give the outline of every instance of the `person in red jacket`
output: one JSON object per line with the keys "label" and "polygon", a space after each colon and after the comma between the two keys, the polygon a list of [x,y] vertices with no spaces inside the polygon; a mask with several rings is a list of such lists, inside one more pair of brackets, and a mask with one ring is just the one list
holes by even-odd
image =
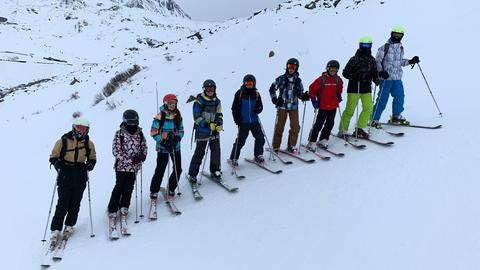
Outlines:
{"label": "person in red jacket", "polygon": [[321,147],[327,148],[328,144],[329,136],[333,127],[337,108],[342,100],[341,95],[343,87],[343,81],[337,74],[340,67],[339,61],[332,60],[327,63],[326,71],[309,86],[309,92],[312,104],[315,110],[316,118],[315,122],[309,134],[309,142],[307,146],[311,151],[316,151],[318,134],[321,130],[320,138],[318,144]]}

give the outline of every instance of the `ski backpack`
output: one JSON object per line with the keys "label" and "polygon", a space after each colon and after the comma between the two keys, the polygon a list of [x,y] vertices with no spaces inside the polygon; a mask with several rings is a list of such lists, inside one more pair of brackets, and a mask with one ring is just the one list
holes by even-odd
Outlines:
{"label": "ski backpack", "polygon": [[[59,159],[65,162],[64,158],[66,154],[67,150],[67,146],[68,142],[67,141],[67,137],[69,133],[65,133],[61,138],[62,142],[62,146],[60,152]],[[89,160],[91,151],[89,145],[89,136],[87,135],[86,134],[84,138],[85,142],[84,144],[85,146],[86,155],[87,163]],[[75,148],[67,151],[74,151],[78,148]],[[83,148],[79,148],[77,149],[81,149]]]}

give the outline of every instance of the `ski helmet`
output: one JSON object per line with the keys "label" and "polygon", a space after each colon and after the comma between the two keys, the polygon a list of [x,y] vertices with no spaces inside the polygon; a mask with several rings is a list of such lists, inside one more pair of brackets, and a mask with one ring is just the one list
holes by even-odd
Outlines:
{"label": "ski helmet", "polygon": [[177,96],[174,94],[168,94],[164,96],[163,101],[165,103],[167,103],[172,100],[176,100],[178,102]]}
{"label": "ski helmet", "polygon": [[405,34],[405,30],[404,27],[400,26],[394,26],[391,31],[392,33],[396,33]]}
{"label": "ski helmet", "polygon": [[291,58],[287,61],[286,65],[291,64],[293,64],[297,66],[298,69],[299,65],[299,61],[295,58]]}
{"label": "ski helmet", "polygon": [[330,60],[327,64],[326,68],[328,69],[329,68],[336,68],[337,70],[340,69],[340,65],[338,61],[334,60]]}
{"label": "ski helmet", "polygon": [[133,126],[138,126],[139,124],[139,118],[138,114],[135,110],[129,109],[130,110],[126,110],[123,114],[123,121],[126,125]]}
{"label": "ski helmet", "polygon": [[248,75],[245,75],[243,79],[243,83],[247,82],[245,81],[250,81],[254,82],[254,86],[256,84],[256,80],[255,76],[251,74],[246,74]]}
{"label": "ski helmet", "polygon": [[204,91],[206,87],[213,87],[215,91],[216,89],[216,84],[212,79],[208,79],[204,81],[203,86]]}
{"label": "ski helmet", "polygon": [[83,139],[86,134],[88,134],[90,124],[88,120],[84,118],[75,118],[72,125],[72,128],[74,136],[78,139]]}
{"label": "ski helmet", "polygon": [[371,49],[373,41],[373,39],[371,37],[367,36],[363,37],[361,37],[359,41],[359,47],[363,49]]}

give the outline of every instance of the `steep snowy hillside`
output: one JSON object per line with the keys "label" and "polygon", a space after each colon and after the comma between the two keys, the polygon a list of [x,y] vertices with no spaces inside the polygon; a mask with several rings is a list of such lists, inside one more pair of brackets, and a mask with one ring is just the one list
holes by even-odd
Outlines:
{"label": "steep snowy hillside", "polygon": [[[96,236],[91,239],[87,196],[85,192],[76,232],[69,243],[62,261],[53,265],[51,269],[125,269],[155,267],[174,269],[426,269],[478,269],[480,245],[480,213],[476,169],[480,156],[474,135],[480,131],[471,121],[479,95],[471,84],[475,71],[476,31],[480,25],[476,14],[480,4],[475,1],[463,1],[462,5],[442,4],[432,1],[291,1],[274,10],[263,10],[248,18],[231,20],[218,24],[196,22],[176,16],[165,17],[154,10],[133,8],[111,4],[119,1],[85,1],[86,7],[76,9],[60,7],[48,1],[23,5],[16,13],[15,1],[6,1],[10,24],[0,23],[0,53],[2,74],[0,87],[4,90],[38,80],[52,79],[31,87],[23,85],[0,100],[0,119],[3,179],[1,231],[5,232],[6,246],[1,256],[4,269],[38,269],[44,249],[41,242],[55,179],[54,171],[48,169],[48,156],[55,141],[70,128],[72,112],[81,111],[91,122],[91,137],[97,148],[98,165],[90,175],[93,224]],[[231,177],[225,160],[237,133],[229,110],[235,93],[246,73],[254,73],[266,107],[261,116],[269,140],[273,131],[275,110],[268,97],[268,88],[276,76],[283,74],[287,58],[296,57],[300,60],[300,74],[306,87],[322,72],[328,59],[338,59],[342,68],[357,49],[359,36],[373,36],[375,50],[387,40],[391,26],[399,24],[406,28],[404,42],[406,57],[420,56],[422,67],[445,116],[440,118],[418,68],[404,68],[406,97],[405,116],[415,124],[443,124],[440,130],[387,128],[407,133],[403,138],[395,138],[379,131],[372,134],[377,139],[395,141],[395,146],[387,148],[367,143],[366,150],[358,151],[332,138],[331,148],[345,153],[346,157],[306,164],[296,161],[288,166],[268,162],[271,167],[283,169],[283,173],[275,176],[243,162],[239,168],[247,179],[238,181]],[[114,182],[112,140],[124,110],[133,108],[140,113],[140,123],[147,135],[156,110],[156,84],[160,97],[167,93],[178,93],[186,131],[182,144],[182,165],[187,170],[192,153],[189,146],[192,125],[191,106],[184,104],[188,96],[199,92],[203,81],[208,78],[215,79],[225,115],[225,130],[222,135],[222,166],[228,183],[239,188],[239,193],[229,194],[206,180],[200,189],[205,200],[196,203],[183,176],[180,185],[183,195],[175,202],[184,214],[175,217],[159,204],[159,219],[153,223],[144,219],[135,225],[135,199],[133,195],[129,222],[132,236],[111,243],[106,236],[106,207]],[[154,141],[148,138],[149,154],[143,168],[143,212],[147,210],[149,185],[155,166]],[[97,99],[111,78],[135,66],[141,68],[111,95]],[[303,137],[305,141],[313,119],[313,108],[307,103]],[[253,156],[251,136],[242,152],[242,157]],[[159,48],[148,44],[147,38],[158,41]],[[390,104],[383,114],[384,120],[391,113]]]}

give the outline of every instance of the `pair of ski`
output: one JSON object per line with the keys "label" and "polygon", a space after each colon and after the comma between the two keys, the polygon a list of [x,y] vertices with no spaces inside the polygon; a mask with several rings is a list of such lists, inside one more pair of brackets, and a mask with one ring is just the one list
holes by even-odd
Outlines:
{"label": "pair of ski", "polygon": [[327,161],[331,159],[329,156],[325,156],[320,154],[318,150],[321,150],[326,152],[336,157],[344,157],[345,155],[344,153],[338,152],[335,151],[328,148],[323,145],[317,143],[317,148],[314,150],[309,147],[306,145],[302,144],[301,146],[307,150],[308,151],[314,154],[320,158],[321,159]]}
{"label": "pair of ski", "polygon": [[[164,200],[171,213],[176,216],[181,214],[182,213],[177,207],[173,201],[173,197],[168,196],[166,189],[163,187],[160,188],[160,193],[161,193]],[[158,217],[157,210],[157,206],[158,198],[154,199],[152,199],[151,202],[149,214],[149,219],[152,221],[157,219]]]}
{"label": "pair of ski", "polygon": [[347,135],[343,136],[339,136],[336,134],[330,134],[333,135],[333,136],[343,140],[347,143],[355,148],[360,150],[366,148],[366,145],[362,144],[358,144],[354,142],[352,142],[352,139],[358,139],[368,141],[375,144],[382,146],[391,146],[395,143],[391,141],[386,142],[377,140],[376,139],[360,137],[357,137],[352,134]]}
{"label": "pair of ski", "polygon": [[[234,193],[232,192],[236,192],[240,189],[237,187],[232,187],[226,183],[225,182],[221,177],[219,178],[215,177],[210,174],[206,172],[202,171],[202,176],[203,176],[215,183],[229,192]],[[190,179],[187,174],[187,180],[190,184],[194,198],[195,200],[199,200],[203,199],[203,197],[200,193],[198,189],[198,184],[194,182],[190,181]]]}
{"label": "pair of ski", "polygon": [[394,123],[389,121],[387,122],[382,122],[379,124],[383,125],[392,126],[409,127],[414,128],[431,129],[438,129],[442,127],[442,125],[431,126],[421,125],[414,125],[410,124],[406,125],[398,123]]}
{"label": "pair of ski", "polygon": [[[273,174],[278,174],[282,173],[282,170],[276,170],[269,167],[265,165],[265,162],[260,163],[255,161],[254,159],[245,158],[244,160],[249,163],[257,165],[259,167],[264,170]],[[232,169],[232,175],[235,175],[238,181],[239,180],[245,179],[245,176],[239,174],[238,171],[238,166],[233,166],[231,160],[227,160],[227,162],[230,166]]]}
{"label": "pair of ski", "polygon": [[[297,152],[290,152],[286,150],[282,149],[274,149],[273,152],[271,148],[266,148],[266,150],[273,154],[276,158],[282,162],[282,163],[287,165],[292,164],[292,161],[285,160],[280,154],[287,155],[291,157],[295,158],[301,161],[309,164],[315,162],[315,159],[308,159],[303,157]],[[319,154],[317,156],[324,160],[328,160],[331,158],[329,157],[323,156]]]}
{"label": "pair of ski", "polygon": [[70,236],[68,237],[63,236],[54,244],[50,243],[50,244],[47,249],[42,262],[41,265],[43,268],[47,268],[51,266],[52,262],[54,262],[62,260],[64,251],[68,242]]}

